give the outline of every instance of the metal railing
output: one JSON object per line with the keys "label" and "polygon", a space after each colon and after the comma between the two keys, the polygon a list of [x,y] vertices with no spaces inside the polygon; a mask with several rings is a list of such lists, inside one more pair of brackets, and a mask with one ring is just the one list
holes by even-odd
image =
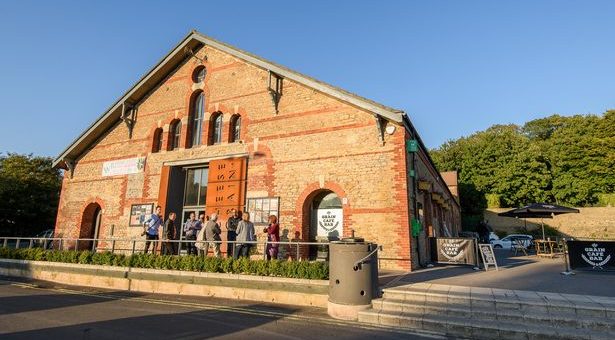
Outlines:
{"label": "metal railing", "polygon": [[[132,254],[149,252],[156,253],[163,254],[165,247],[170,245],[175,252],[169,255],[183,255],[196,248],[197,252],[207,257],[212,250],[208,244],[218,244],[221,255],[228,254],[229,245],[236,249],[238,244],[248,244],[256,248],[257,256],[261,250],[264,258],[267,258],[266,245],[277,246],[278,250],[278,259],[285,259],[292,258],[296,260],[302,259],[327,260],[329,242],[282,241],[277,242],[261,241],[228,241],[224,240],[218,241],[184,240],[174,240],[135,238],[60,238],[56,237],[50,238],[24,237],[0,237],[0,247],[7,248],[41,248],[51,250],[73,250],[108,251],[113,253]],[[199,251],[199,247],[204,249]]]}

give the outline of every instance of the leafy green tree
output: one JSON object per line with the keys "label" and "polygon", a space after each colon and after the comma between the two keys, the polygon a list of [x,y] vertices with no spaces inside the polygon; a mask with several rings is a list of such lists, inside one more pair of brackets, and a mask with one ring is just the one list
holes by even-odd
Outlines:
{"label": "leafy green tree", "polygon": [[[496,125],[470,136],[447,142],[437,149],[431,151],[432,157],[440,171],[457,170],[459,175],[462,210],[463,214],[475,214],[481,209],[482,199],[476,196],[487,195],[491,198],[497,198],[504,207],[515,207],[534,202],[556,202],[562,204],[579,206],[596,204],[599,198],[615,191],[615,111],[608,111],[601,116],[591,115],[579,115],[568,117],[556,115],[527,122],[521,127],[514,125]],[[471,189],[464,193],[464,186]],[[471,197],[464,198],[465,193]]]}
{"label": "leafy green tree", "polygon": [[54,226],[58,205],[61,182],[61,174],[60,170],[52,168],[52,158],[10,153],[6,155],[0,155],[0,235],[32,235]]}

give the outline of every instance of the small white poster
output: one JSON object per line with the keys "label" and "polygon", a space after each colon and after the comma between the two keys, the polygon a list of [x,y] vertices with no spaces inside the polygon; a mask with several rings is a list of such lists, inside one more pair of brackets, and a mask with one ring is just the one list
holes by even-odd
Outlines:
{"label": "small white poster", "polygon": [[318,220],[317,236],[327,237],[330,239],[338,239],[342,237],[343,231],[343,209],[317,209],[317,222]]}
{"label": "small white poster", "polygon": [[137,173],[143,171],[145,163],[145,157],[135,157],[137,158],[124,159],[104,162],[102,169],[102,176],[111,176],[131,174]]}

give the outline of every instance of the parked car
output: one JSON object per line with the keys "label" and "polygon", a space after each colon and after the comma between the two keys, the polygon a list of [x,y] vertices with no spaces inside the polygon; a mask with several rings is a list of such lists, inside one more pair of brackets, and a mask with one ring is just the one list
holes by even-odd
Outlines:
{"label": "parked car", "polygon": [[490,243],[493,241],[498,240],[501,238],[494,232],[490,232],[489,235],[489,239]]}
{"label": "parked car", "polygon": [[46,240],[44,239],[49,239],[54,237],[54,234],[55,230],[53,229],[48,229],[34,236],[36,238],[41,238],[34,241],[34,246],[37,247],[44,247],[47,249],[51,249],[54,243],[50,240]]}
{"label": "parked car", "polygon": [[512,234],[500,239],[491,239],[490,241],[494,248],[507,249],[511,249],[512,245],[515,240],[525,247],[525,248],[529,248],[533,247],[534,241],[533,243],[533,238],[531,235],[523,234]]}

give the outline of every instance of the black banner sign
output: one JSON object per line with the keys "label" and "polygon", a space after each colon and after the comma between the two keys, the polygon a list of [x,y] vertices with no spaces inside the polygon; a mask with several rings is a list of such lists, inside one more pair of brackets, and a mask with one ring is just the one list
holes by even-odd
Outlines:
{"label": "black banner sign", "polygon": [[472,238],[431,238],[431,248],[432,260],[439,263],[458,264],[477,265],[476,250],[476,240]]}
{"label": "black banner sign", "polygon": [[567,241],[569,262],[572,269],[585,269],[599,271],[615,271],[615,241]]}

